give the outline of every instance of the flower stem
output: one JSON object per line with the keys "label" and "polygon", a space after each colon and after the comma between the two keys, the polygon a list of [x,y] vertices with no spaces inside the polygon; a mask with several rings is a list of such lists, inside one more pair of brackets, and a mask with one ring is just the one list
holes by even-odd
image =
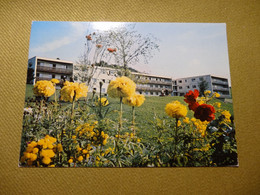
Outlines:
{"label": "flower stem", "polygon": [[135,135],[135,108],[136,107],[132,106],[132,120],[133,132],[134,137]]}
{"label": "flower stem", "polygon": [[177,152],[177,145],[179,140],[178,139],[178,120],[180,119],[176,118],[175,131],[175,145],[174,154],[178,153]]}

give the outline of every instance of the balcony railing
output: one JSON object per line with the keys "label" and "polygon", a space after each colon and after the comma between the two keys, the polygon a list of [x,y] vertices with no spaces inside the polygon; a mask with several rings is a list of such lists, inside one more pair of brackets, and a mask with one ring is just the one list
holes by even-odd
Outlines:
{"label": "balcony railing", "polygon": [[152,83],[155,84],[161,84],[168,85],[172,85],[172,81],[161,81],[155,80],[143,79],[139,79],[141,80],[137,80],[143,83],[152,84]]}
{"label": "balcony railing", "polygon": [[226,81],[222,81],[214,79],[212,79],[212,84],[217,84],[228,85],[228,82]]}
{"label": "balcony railing", "polygon": [[217,86],[213,86],[213,90],[215,91],[219,91],[217,90],[222,91],[229,91],[229,89],[227,88]]}
{"label": "balcony railing", "polygon": [[68,74],[72,74],[73,72],[73,70],[72,69],[68,69],[58,68],[51,67],[39,66],[38,64],[37,69],[37,71],[48,72],[55,73]]}
{"label": "balcony railing", "polygon": [[137,86],[136,90],[151,91],[156,91],[161,92],[163,90],[168,90],[170,93],[172,90],[173,89],[166,88],[162,88],[148,87],[143,87]]}

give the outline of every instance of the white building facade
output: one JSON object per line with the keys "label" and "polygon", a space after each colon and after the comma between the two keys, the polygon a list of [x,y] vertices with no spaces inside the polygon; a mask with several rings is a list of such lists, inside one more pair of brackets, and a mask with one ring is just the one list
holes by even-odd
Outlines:
{"label": "white building facade", "polygon": [[173,91],[172,95],[175,96],[183,96],[190,90],[195,90],[195,89],[199,90],[199,84],[204,80],[206,81],[208,86],[206,90],[209,90],[214,93],[215,92],[216,92],[220,94],[220,98],[231,98],[229,88],[228,79],[220,77],[209,75],[200,75],[202,76],[198,76],[181,78],[173,80]]}

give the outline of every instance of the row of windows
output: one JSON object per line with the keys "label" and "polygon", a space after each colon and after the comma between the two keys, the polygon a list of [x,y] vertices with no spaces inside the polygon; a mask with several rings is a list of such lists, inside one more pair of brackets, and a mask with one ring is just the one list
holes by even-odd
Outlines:
{"label": "row of windows", "polygon": [[[203,81],[203,77],[198,77],[200,78],[192,78],[191,81],[193,82],[197,80],[202,81]],[[178,80],[178,83],[182,83],[184,81],[182,80]],[[188,82],[188,79],[185,79],[184,82]]]}
{"label": "row of windows", "polygon": [[135,77],[139,79],[144,79],[154,81],[160,81],[167,82],[171,82],[171,80],[169,79],[160,78],[152,77],[138,76]]}
{"label": "row of windows", "polygon": [[[190,89],[192,87],[194,89],[198,87],[195,85],[191,85],[193,86],[186,86],[187,89]],[[183,89],[183,87],[181,86],[179,86],[179,89]]]}
{"label": "row of windows", "polygon": [[40,73],[36,73],[36,77],[39,77],[49,79],[55,78],[58,79],[62,79],[63,76],[67,76],[66,75],[54,74]]}
{"label": "row of windows", "polygon": [[37,62],[37,65],[40,66],[54,68],[68,69],[73,67],[68,65],[62,64],[57,64],[53,63],[52,65],[52,63],[42,62]]}
{"label": "row of windows", "polygon": [[171,86],[165,85],[150,84],[139,84],[136,86],[141,87],[145,87],[158,88],[164,88],[171,89]]}

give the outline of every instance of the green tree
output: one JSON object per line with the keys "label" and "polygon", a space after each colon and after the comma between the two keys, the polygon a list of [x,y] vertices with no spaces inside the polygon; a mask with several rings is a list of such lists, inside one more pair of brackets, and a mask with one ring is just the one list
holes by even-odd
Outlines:
{"label": "green tree", "polygon": [[199,90],[200,96],[204,96],[204,91],[208,89],[208,82],[206,80],[202,79],[199,83],[198,87],[199,85]]}

